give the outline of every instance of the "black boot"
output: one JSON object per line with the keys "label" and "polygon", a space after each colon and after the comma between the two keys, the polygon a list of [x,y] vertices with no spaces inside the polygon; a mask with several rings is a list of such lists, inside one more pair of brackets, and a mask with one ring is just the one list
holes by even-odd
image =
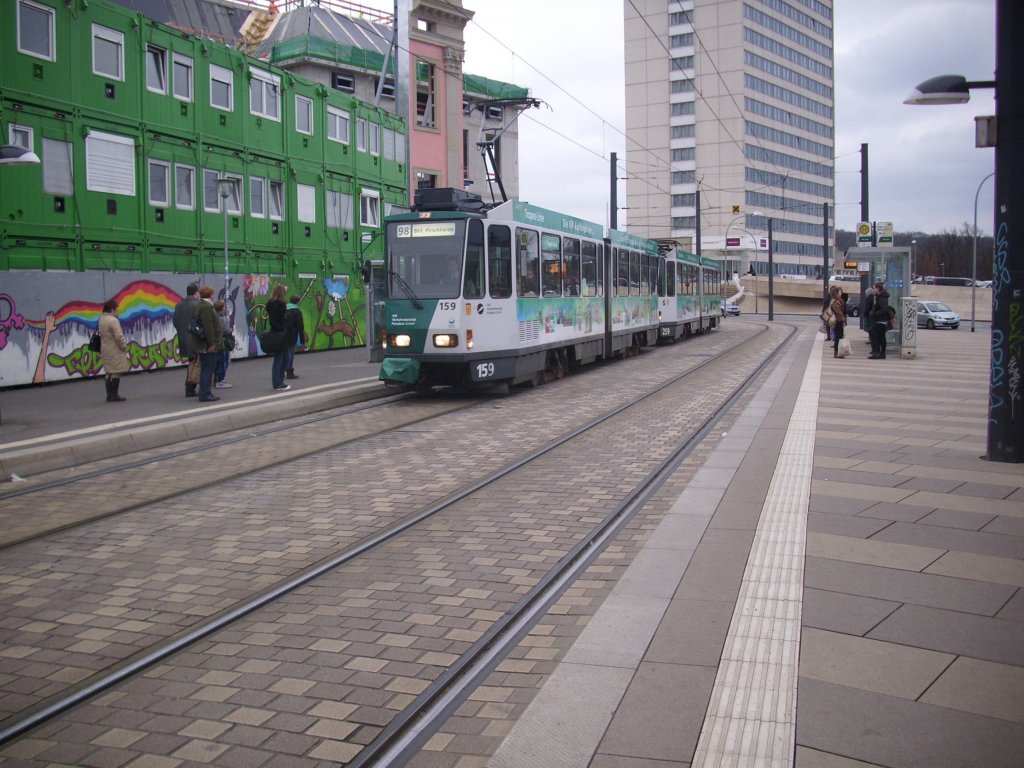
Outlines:
{"label": "black boot", "polygon": [[108,375],[105,379],[106,401],[111,403],[112,399],[112,380]]}
{"label": "black boot", "polygon": [[186,382],[185,387],[185,397],[193,397],[197,396],[197,384]]}
{"label": "black boot", "polygon": [[110,393],[108,396],[108,401],[115,401],[119,402],[127,399],[119,395],[118,392],[120,380],[119,378],[112,378],[110,381]]}

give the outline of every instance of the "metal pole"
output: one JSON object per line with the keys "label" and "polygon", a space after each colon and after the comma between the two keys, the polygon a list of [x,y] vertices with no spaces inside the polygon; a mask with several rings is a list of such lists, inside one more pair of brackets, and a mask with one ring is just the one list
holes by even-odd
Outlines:
{"label": "metal pole", "polygon": [[972,255],[972,274],[971,307],[971,333],[975,332],[976,296],[977,270],[977,253],[978,231],[977,221],[978,213],[978,200],[982,187],[987,180],[995,175],[995,171],[989,174],[980,182],[976,192],[974,204],[973,244]]}
{"label": "metal pole", "polygon": [[987,444],[987,460],[1011,463],[1024,462],[1024,405],[1017,375],[1024,363],[1024,345],[1021,340],[1020,319],[1024,286],[1024,255],[1014,241],[1024,229],[1024,187],[1019,180],[1024,148],[1024,73],[1019,66],[1020,39],[1024,31],[1024,5],[1017,0],[996,0],[996,99],[998,145],[995,150],[995,169],[993,283],[992,339]]}
{"label": "metal pole", "polygon": [[869,186],[868,163],[868,143],[861,143],[861,199],[860,203],[861,221],[865,222],[869,222]]}
{"label": "metal pole", "polygon": [[223,215],[224,243],[223,257],[224,261],[225,301],[226,306],[229,299],[229,265],[228,242],[228,215],[227,213],[226,198],[222,202],[224,208]]}
{"label": "metal pole", "polygon": [[829,205],[826,201],[823,205],[823,272],[822,276],[823,286],[823,309],[828,306],[829,300]]}
{"label": "metal pole", "polygon": [[773,288],[773,218],[768,218],[768,252],[767,256],[768,262],[768,321],[774,321]]}
{"label": "metal pole", "polygon": [[610,229],[617,229],[617,153],[613,152],[610,155]]}

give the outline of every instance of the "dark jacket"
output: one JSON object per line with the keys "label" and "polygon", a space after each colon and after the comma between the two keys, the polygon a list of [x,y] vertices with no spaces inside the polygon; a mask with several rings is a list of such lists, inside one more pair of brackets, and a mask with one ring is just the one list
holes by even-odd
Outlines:
{"label": "dark jacket", "polygon": [[284,302],[277,300],[270,300],[266,305],[266,309],[268,320],[269,331],[274,332],[282,332],[286,331],[285,324],[286,306]]}
{"label": "dark jacket", "polygon": [[223,329],[216,310],[210,300],[200,300],[197,316],[202,324],[206,338],[205,342],[193,336],[192,339],[196,349],[200,353],[206,353],[212,346],[216,352],[223,348]]}
{"label": "dark jacket", "polygon": [[874,296],[874,300],[871,307],[869,318],[872,324],[888,324],[889,320],[888,307],[888,302],[889,294],[884,290]]}
{"label": "dark jacket", "polygon": [[286,308],[285,321],[286,347],[293,347],[298,343],[304,346],[306,342],[306,337],[304,327],[304,322],[301,310],[296,304],[288,303]]}
{"label": "dark jacket", "polygon": [[183,358],[191,358],[196,351],[194,344],[194,338],[188,331],[188,327],[194,318],[198,309],[200,299],[196,296],[187,296],[175,306],[173,317],[173,324],[177,333],[179,353]]}

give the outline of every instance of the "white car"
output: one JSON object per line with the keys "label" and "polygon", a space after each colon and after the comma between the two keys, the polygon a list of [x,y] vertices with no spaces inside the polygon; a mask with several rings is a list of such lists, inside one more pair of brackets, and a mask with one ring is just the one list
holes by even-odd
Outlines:
{"label": "white car", "polygon": [[723,316],[727,315],[738,316],[742,313],[739,307],[731,301],[723,300],[721,304],[721,311]]}
{"label": "white car", "polygon": [[917,306],[917,326],[930,329],[939,328],[946,328],[957,329],[960,324],[960,317],[946,305],[937,301],[918,301]]}

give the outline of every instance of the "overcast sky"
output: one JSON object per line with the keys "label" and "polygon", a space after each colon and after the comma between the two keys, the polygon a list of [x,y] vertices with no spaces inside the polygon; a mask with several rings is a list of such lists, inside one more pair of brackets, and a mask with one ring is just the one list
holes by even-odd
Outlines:
{"label": "overcast sky", "polygon": [[[975,193],[981,180],[993,170],[993,150],[974,147],[974,116],[994,114],[992,91],[977,90],[966,105],[922,107],[902,104],[915,85],[937,74],[962,74],[970,80],[994,79],[995,0],[836,0],[834,27],[836,94],[836,203],[838,228],[852,230],[860,219],[860,144],[869,144],[870,219],[893,222],[897,231],[937,232],[973,222]],[[545,106],[526,111],[520,119],[520,197],[526,201],[601,223],[607,222],[610,179],[608,153],[617,152],[621,165],[625,162],[622,0],[462,0],[476,15],[466,29],[466,71],[527,87]],[[978,206],[979,229],[992,232],[992,182],[984,184]],[[625,183],[619,183],[619,206],[625,206]],[[628,210],[618,220],[628,224]]]}

